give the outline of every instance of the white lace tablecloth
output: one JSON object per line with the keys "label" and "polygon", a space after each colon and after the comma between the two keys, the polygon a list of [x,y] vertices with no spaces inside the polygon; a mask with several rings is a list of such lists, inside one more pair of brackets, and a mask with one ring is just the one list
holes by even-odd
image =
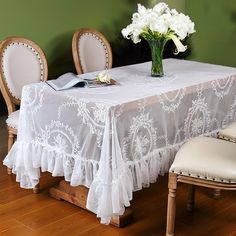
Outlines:
{"label": "white lace tablecloth", "polygon": [[97,88],[75,88],[64,91],[55,91],[44,83],[28,85],[23,88],[19,122],[18,138],[5,160],[4,164],[13,169],[17,179],[23,188],[33,188],[39,181],[40,171],[49,171],[54,176],[62,176],[74,186],[84,185],[90,188],[86,207],[102,218],[102,223],[109,223],[110,217],[114,214],[123,214],[125,206],[129,206],[132,199],[132,192],[148,186],[157,180],[158,175],[167,172],[179,147],[190,138],[204,134],[213,136],[219,129],[236,120],[236,68],[201,63],[174,59],[166,59],[163,66],[167,77],[161,78],[149,77],[151,62],[111,69],[109,73],[120,85]]}

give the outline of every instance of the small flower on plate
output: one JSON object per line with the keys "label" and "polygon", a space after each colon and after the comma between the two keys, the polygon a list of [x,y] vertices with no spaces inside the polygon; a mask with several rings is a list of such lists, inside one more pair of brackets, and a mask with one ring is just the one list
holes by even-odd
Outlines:
{"label": "small flower on plate", "polygon": [[101,72],[97,75],[96,80],[102,83],[105,83],[110,84],[111,82],[111,78],[108,72],[107,71],[103,71]]}

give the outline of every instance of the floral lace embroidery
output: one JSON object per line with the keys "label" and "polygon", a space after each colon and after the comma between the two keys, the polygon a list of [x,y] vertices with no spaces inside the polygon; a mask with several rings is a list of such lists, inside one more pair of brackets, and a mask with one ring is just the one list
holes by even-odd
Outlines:
{"label": "floral lace embroidery", "polygon": [[223,121],[223,127],[224,127],[230,123],[235,122],[236,112],[236,97],[235,95],[233,102],[230,107],[230,109],[226,115]]}
{"label": "floral lace embroidery", "polygon": [[175,95],[172,94],[170,95],[174,97],[172,98],[171,98],[167,95],[169,94],[164,93],[159,96],[160,102],[162,106],[163,110],[167,111],[169,114],[169,112],[173,112],[178,108],[181,103],[181,101],[184,97],[186,88],[182,88],[176,91],[175,90]]}
{"label": "floral lace embroidery", "polygon": [[195,137],[204,133],[208,133],[209,132],[210,124],[210,112],[208,111],[208,107],[206,102],[205,101],[205,97],[203,97],[201,88],[199,88],[197,94],[197,99],[196,99],[192,101],[192,107],[189,108],[187,118],[185,119],[184,126],[185,138],[188,139],[194,137]]}
{"label": "floral lace embroidery", "polygon": [[24,99],[24,105],[25,105],[30,108],[30,111],[33,115],[39,111],[42,106],[42,105],[44,101],[44,91],[43,87],[40,87],[40,89],[35,88],[37,87],[31,86],[33,87],[25,87],[24,90],[23,97],[24,95],[23,101]]}
{"label": "floral lace embroidery", "polygon": [[229,76],[229,77],[225,79],[217,80],[212,81],[212,86],[215,92],[216,96],[220,99],[221,99],[229,93],[231,87],[232,87],[234,80],[233,81],[233,76]]}
{"label": "floral lace embroidery", "polygon": [[105,121],[108,109],[108,106],[104,104],[95,103],[91,103],[91,102],[85,99],[77,99],[73,97],[69,96],[67,97],[68,101],[62,104],[58,109],[58,118],[60,119],[62,113],[64,108],[67,107],[72,107],[72,106],[76,107],[77,111],[77,117],[81,117],[83,123],[89,126],[90,133],[94,134],[96,135],[97,147],[101,147],[103,132],[105,125]]}
{"label": "floral lace embroidery", "polygon": [[77,135],[75,135],[72,129],[67,125],[59,121],[56,121],[52,120],[50,124],[45,126],[45,129],[41,128],[41,132],[38,133],[35,139],[36,141],[40,143],[44,146],[48,146],[52,149],[55,149],[60,152],[74,156],[81,154],[80,153],[80,148],[79,141]]}
{"label": "floral lace embroidery", "polygon": [[130,157],[133,160],[140,160],[141,158],[149,153],[155,148],[156,144],[156,129],[154,128],[153,119],[150,118],[150,116],[149,112],[145,112],[145,100],[142,100],[144,101],[138,103],[138,108],[139,114],[136,116],[132,118],[132,120],[129,131],[128,137],[123,138],[122,142],[123,146],[123,150],[122,151],[124,158],[128,161],[130,161]]}

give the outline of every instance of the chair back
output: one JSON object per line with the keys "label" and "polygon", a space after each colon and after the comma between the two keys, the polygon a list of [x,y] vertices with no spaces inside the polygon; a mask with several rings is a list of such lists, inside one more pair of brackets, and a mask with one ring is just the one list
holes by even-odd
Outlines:
{"label": "chair back", "polygon": [[104,35],[97,31],[92,29],[82,29],[74,33],[72,43],[72,52],[76,70],[78,74],[108,69],[112,67],[112,53],[110,45]]}
{"label": "chair back", "polygon": [[47,80],[48,74],[48,68],[46,58],[43,52],[39,46],[35,43],[28,39],[21,37],[10,37],[1,42],[0,47],[0,88],[4,98],[7,104],[9,114],[15,110],[14,106],[20,104],[21,94],[23,86],[29,84]]}

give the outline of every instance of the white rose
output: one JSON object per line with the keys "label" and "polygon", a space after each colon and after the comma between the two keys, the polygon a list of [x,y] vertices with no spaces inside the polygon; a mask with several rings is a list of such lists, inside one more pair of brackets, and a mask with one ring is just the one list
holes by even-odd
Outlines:
{"label": "white rose", "polygon": [[132,15],[132,21],[135,22],[139,20],[140,18],[140,14],[136,12]]}
{"label": "white rose", "polygon": [[168,18],[172,16],[165,14],[159,17],[155,20],[153,20],[150,24],[150,29],[154,32],[158,32],[162,34],[166,34],[168,30],[170,22],[169,24],[170,19]]}
{"label": "white rose", "polygon": [[161,34],[166,34],[168,29],[165,24],[160,24],[160,21],[156,21],[158,22],[152,22],[150,25],[150,27],[151,31],[160,33]]}
{"label": "white rose", "polygon": [[132,41],[136,44],[140,42],[141,41],[140,37],[135,35],[131,35],[131,37]]}
{"label": "white rose", "polygon": [[147,10],[143,5],[139,4],[138,5],[138,13],[141,15],[145,14]]}
{"label": "white rose", "polygon": [[196,32],[195,29],[195,25],[192,21],[188,23],[188,34],[192,34],[192,33]]}
{"label": "white rose", "polygon": [[174,31],[181,40],[183,40],[187,35],[195,32],[194,27],[194,23],[190,20],[189,16],[183,15],[185,14],[180,13],[180,14],[172,16],[172,20],[170,25],[170,29]]}
{"label": "white rose", "polygon": [[141,32],[141,31],[145,30],[146,27],[148,27],[148,23],[147,19],[146,19],[143,17],[141,17],[139,21],[134,23],[135,30],[137,30]]}
{"label": "white rose", "polygon": [[176,9],[171,9],[171,14],[174,15],[178,15],[179,14]]}
{"label": "white rose", "polygon": [[134,28],[133,24],[131,24],[126,27],[127,28],[122,29],[122,31],[121,32],[124,37],[128,39],[130,38],[130,35],[132,35],[134,30]]}
{"label": "white rose", "polygon": [[108,83],[109,84],[111,80],[111,78],[109,74],[110,73],[105,72],[107,71],[103,71],[99,73],[96,78],[97,80],[103,83]]}
{"label": "white rose", "polygon": [[157,13],[159,15],[161,15],[165,12],[170,12],[170,9],[169,9],[167,4],[163,2],[157,4],[153,7],[153,11]]}
{"label": "white rose", "polygon": [[121,32],[123,36],[123,37],[128,38],[129,32],[127,29],[128,28],[123,28]]}

